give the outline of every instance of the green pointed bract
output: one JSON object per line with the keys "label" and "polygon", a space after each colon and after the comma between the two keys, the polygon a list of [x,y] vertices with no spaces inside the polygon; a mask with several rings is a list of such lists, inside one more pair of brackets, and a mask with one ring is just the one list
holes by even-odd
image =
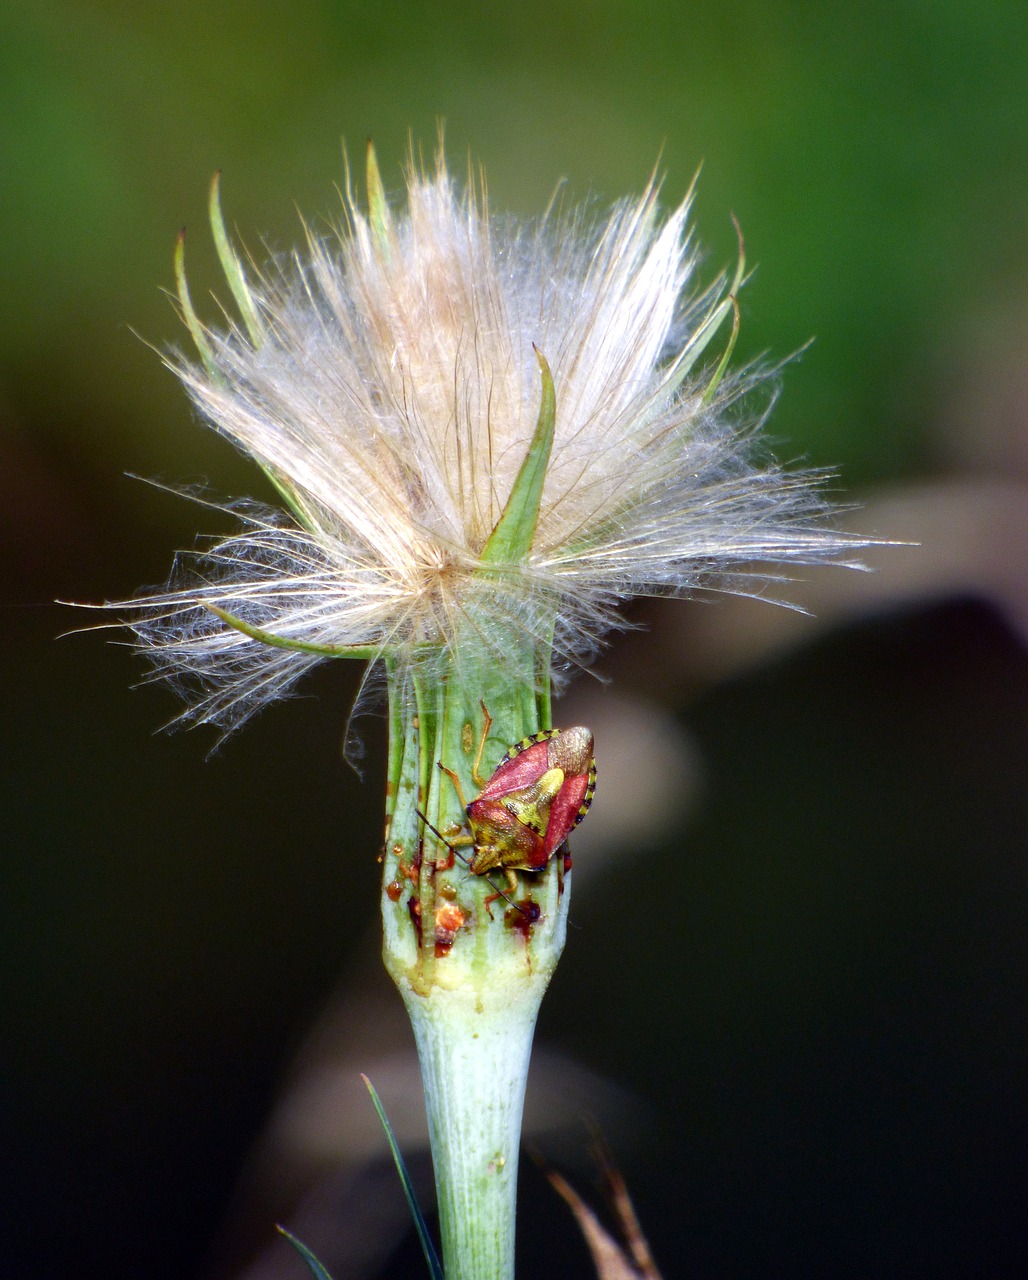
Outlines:
{"label": "green pointed bract", "polygon": [[255,346],[259,345],[263,337],[264,327],[246,279],[245,274],[227,233],[220,205],[220,173],[215,173],[211,186],[209,201],[209,217],[218,257],[249,336]]}
{"label": "green pointed bract", "polygon": [[740,327],[740,311],[737,299],[734,293],[728,299],[733,309],[733,319],[732,328],[729,339],[721,358],[701,398],[701,404],[705,407],[711,402],[728,366],[738,335]]}
{"label": "green pointed bract", "polygon": [[286,478],[280,475],[271,467],[261,463],[261,467],[296,519],[300,526],[311,533],[315,528],[315,523],[307,510],[301,497]]}
{"label": "green pointed bract", "polygon": [[[219,190],[219,174],[212,180],[211,197],[211,223],[220,261],[233,294],[244,316],[251,339],[256,343],[261,332],[253,327],[257,313],[240,265],[228,241],[220,208]],[[193,306],[185,272],[185,233],[183,228],[177,237],[174,260],[177,295],[183,319],[196,346],[206,373],[218,387],[225,385],[206,331]],[[293,486],[272,468],[262,462],[261,468],[302,527],[311,530],[313,524]]]}
{"label": "green pointed bract", "polygon": [[701,401],[703,405],[709,404],[720,383],[732,353],[739,330],[739,313],[737,295],[744,281],[745,269],[745,247],[740,225],[732,215],[738,238],[738,256],[736,268],[726,296],[708,315],[673,362],[665,386],[668,391],[672,391],[682,384],[720,328],[731,311],[734,316],[732,332],[725,351],[710,381],[704,391]]}
{"label": "green pointed bract", "polygon": [[366,175],[367,191],[370,223],[377,248],[385,258],[389,258],[391,251],[392,219],[389,209],[373,143],[369,139],[367,144]]}
{"label": "green pointed bract", "polygon": [[214,382],[222,383],[215,361],[213,351],[207,338],[205,330],[196,313],[192,303],[185,272],[184,256],[185,250],[185,229],[183,228],[177,237],[174,258],[174,268],[177,294],[184,321],[192,337],[207,373]]}
{"label": "green pointed bract", "polygon": [[443,1269],[430,1236],[424,1216],[417,1201],[412,1182],[393,1130],[378,1094],[369,1078],[361,1072],[361,1077],[368,1091],[385,1134],[415,1226],[432,1280],[444,1280]]}
{"label": "green pointed bract", "polygon": [[283,1238],[293,1247],[303,1260],[316,1280],[333,1280],[328,1271],[307,1246],[279,1224],[276,1229]]}
{"label": "green pointed bract", "polygon": [[360,645],[323,645],[290,639],[254,626],[217,606],[207,603],[205,607],[227,625],[256,641],[269,646],[326,657],[351,658],[365,660],[375,659],[383,655],[380,646]]}
{"label": "green pointed bract", "polygon": [[542,352],[535,348],[542,376],[542,394],[537,424],[527,452],[502,513],[482,551],[481,562],[483,568],[515,564],[526,559],[532,547],[538,520],[544,483],[553,445],[556,409],[554,384],[549,366]]}
{"label": "green pointed bract", "polygon": [[732,217],[738,240],[738,258],[736,270],[725,302],[731,305],[733,312],[733,322],[728,342],[720,360],[702,396],[701,403],[704,407],[711,402],[723,377],[733,353],[740,328],[740,311],[738,303],[738,293],[743,283],[745,267],[745,246],[741,228],[733,213]]}

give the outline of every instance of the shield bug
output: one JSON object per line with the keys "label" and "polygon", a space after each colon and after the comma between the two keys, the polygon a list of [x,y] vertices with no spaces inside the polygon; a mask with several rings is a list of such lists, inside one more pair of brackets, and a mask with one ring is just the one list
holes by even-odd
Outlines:
{"label": "shield bug", "polygon": [[466,801],[457,775],[440,762],[440,768],[450,777],[467,817],[470,834],[457,836],[452,842],[474,848],[467,865],[473,874],[484,876],[495,869],[505,871],[510,888],[516,888],[515,870],[541,871],[586,813],[592,801],[596,775],[592,732],[584,727],[544,730],[524,739],[507,751],[488,780],[478,772],[492,719],[483,704],[484,725],[472,771],[473,781],[482,789],[474,799]]}

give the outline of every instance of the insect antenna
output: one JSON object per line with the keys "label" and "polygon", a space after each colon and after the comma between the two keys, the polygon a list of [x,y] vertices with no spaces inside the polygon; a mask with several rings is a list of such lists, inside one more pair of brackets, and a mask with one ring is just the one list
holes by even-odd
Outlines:
{"label": "insect antenna", "polygon": [[[470,868],[470,862],[428,819],[420,810],[415,809],[415,813],[422,821],[446,846],[454,856],[458,858]],[[483,876],[494,892],[514,909],[523,914],[527,914],[524,908],[515,902],[487,876]]]}
{"label": "insect antenna", "polygon": [[428,819],[426,815],[416,808],[415,811],[416,815],[446,846],[454,856],[458,858],[470,867],[470,860],[465,857]]}

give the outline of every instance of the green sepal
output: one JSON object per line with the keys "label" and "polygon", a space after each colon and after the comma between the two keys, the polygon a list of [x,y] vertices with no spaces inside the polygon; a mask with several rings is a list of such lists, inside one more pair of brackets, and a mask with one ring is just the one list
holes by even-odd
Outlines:
{"label": "green sepal", "polygon": [[733,320],[731,333],[721,358],[701,398],[701,406],[706,407],[712,400],[723,377],[728,365],[734,349],[740,328],[740,311],[737,299],[734,293],[728,299],[733,309]]}
{"label": "green sepal", "polygon": [[370,224],[377,248],[385,258],[389,258],[391,251],[392,221],[373,143],[369,138],[367,144],[366,167],[366,182]]}
{"label": "green sepal", "polygon": [[264,328],[240,262],[231,244],[225,225],[220,203],[220,172],[216,172],[212,180],[209,199],[209,216],[214,240],[220,263],[251,340],[256,346],[263,339]]}
{"label": "green sepal", "polygon": [[294,516],[301,527],[310,532],[314,531],[315,525],[301,498],[290,482],[271,467],[263,462],[258,463],[273,486]]}
{"label": "green sepal", "polygon": [[413,1186],[393,1130],[377,1092],[368,1077],[362,1073],[361,1077],[365,1084],[385,1133],[396,1168],[400,1178],[409,1209],[414,1220],[415,1226],[429,1270],[433,1280],[444,1280],[444,1272],[428,1231],[427,1225],[416,1199]]}
{"label": "green sepal", "polygon": [[306,1245],[279,1224],[275,1227],[279,1233],[296,1251],[304,1261],[316,1280],[332,1280],[329,1272]]}
{"label": "green sepal", "polygon": [[732,220],[736,230],[738,243],[738,259],[735,273],[725,302],[730,303],[733,311],[733,321],[728,343],[701,399],[701,405],[705,407],[713,398],[727,368],[733,352],[739,332],[741,319],[738,301],[738,293],[743,283],[745,268],[745,244],[740,224],[733,213]]}
{"label": "green sepal", "polygon": [[359,645],[322,645],[290,639],[259,628],[217,606],[204,602],[203,606],[218,617],[224,623],[254,640],[269,646],[322,656],[371,660],[382,656],[381,646]]}
{"label": "green sepal", "polygon": [[185,227],[177,235],[174,257],[174,267],[177,295],[183,319],[192,337],[207,373],[212,380],[220,384],[221,380],[210,344],[203,326],[196,313],[192,303],[185,272],[184,256],[185,250]]}
{"label": "green sepal", "polygon": [[554,438],[556,409],[554,384],[548,363],[539,348],[533,348],[540,366],[542,381],[541,403],[536,428],[504,509],[482,551],[481,560],[483,567],[514,564],[526,559],[531,549],[539,516],[542,493]]}
{"label": "green sepal", "polygon": [[736,229],[738,241],[738,256],[736,268],[726,296],[714,307],[673,362],[664,385],[668,391],[673,391],[684,381],[722,325],[730,311],[734,314],[733,327],[726,350],[703,394],[701,402],[705,406],[713,398],[731,356],[739,330],[739,312],[737,296],[745,277],[745,244],[739,224],[733,214],[733,223]]}
{"label": "green sepal", "polygon": [[[264,326],[246,278],[246,274],[230,241],[221,210],[221,173],[216,173],[211,181],[209,208],[211,229],[220,264],[253,345],[259,347],[264,334]],[[311,530],[314,525],[293,485],[265,462],[258,461],[262,470],[303,529]],[[179,258],[178,251],[175,255],[175,275],[179,281],[179,297],[189,330],[199,348],[204,367],[217,384],[222,382],[217,368],[210,364],[213,359],[208,343],[205,351],[197,332],[205,332],[183,293],[186,275],[178,273]],[[196,329],[190,318],[196,321]]]}

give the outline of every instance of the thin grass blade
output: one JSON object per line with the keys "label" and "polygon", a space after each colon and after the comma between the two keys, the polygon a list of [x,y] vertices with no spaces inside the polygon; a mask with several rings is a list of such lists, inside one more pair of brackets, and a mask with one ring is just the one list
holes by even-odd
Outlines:
{"label": "thin grass blade", "polygon": [[386,1136],[392,1155],[429,1269],[433,1280],[444,1280],[444,1272],[428,1231],[427,1225],[416,1199],[412,1183],[394,1133],[378,1094],[368,1077],[362,1073],[361,1077],[366,1086]]}
{"label": "thin grass blade", "polygon": [[316,1280],[332,1280],[330,1274],[313,1253],[306,1245],[279,1224],[276,1229],[300,1255]]}

